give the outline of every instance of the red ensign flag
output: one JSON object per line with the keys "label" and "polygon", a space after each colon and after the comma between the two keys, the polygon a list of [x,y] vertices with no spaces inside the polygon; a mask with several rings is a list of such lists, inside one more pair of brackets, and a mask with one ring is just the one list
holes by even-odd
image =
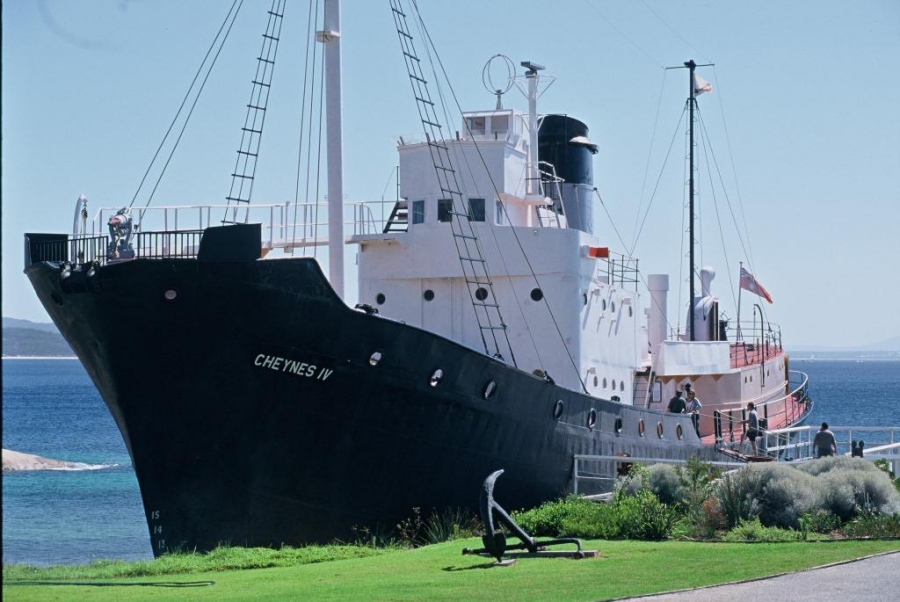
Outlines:
{"label": "red ensign flag", "polygon": [[763,298],[771,304],[773,302],[771,297],[767,290],[758,282],[752,274],[748,272],[745,268],[741,267],[740,282],[740,287]]}

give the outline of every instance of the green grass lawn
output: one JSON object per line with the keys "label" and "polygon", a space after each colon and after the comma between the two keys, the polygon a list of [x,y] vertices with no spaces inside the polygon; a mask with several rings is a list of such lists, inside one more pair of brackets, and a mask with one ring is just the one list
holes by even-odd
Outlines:
{"label": "green grass lawn", "polygon": [[41,584],[24,584],[16,567],[4,567],[3,600],[127,601],[134,600],[454,600],[537,600],[582,601],[612,599],[689,588],[778,574],[888,551],[900,551],[900,541],[838,541],[811,543],[739,544],[682,542],[588,541],[586,549],[598,549],[601,556],[591,559],[521,558],[511,567],[493,567],[492,559],[461,555],[462,548],[480,546],[479,539],[469,539],[409,550],[386,550],[369,557],[247,570],[223,570],[129,578],[102,578],[103,573],[89,567],[79,567],[68,572],[78,578],[61,580],[49,569],[30,573],[30,578],[43,580]]}

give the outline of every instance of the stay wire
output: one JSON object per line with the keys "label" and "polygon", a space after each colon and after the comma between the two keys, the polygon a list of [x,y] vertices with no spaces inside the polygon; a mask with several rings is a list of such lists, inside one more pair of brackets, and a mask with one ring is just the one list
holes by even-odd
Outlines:
{"label": "stay wire", "polygon": [[[635,217],[634,231],[636,240],[640,221],[641,210],[643,206],[646,187],[655,142],[656,134],[659,129],[659,120],[666,79],[668,69],[662,69],[663,75],[655,115],[653,128],[645,166],[645,170],[642,182],[638,208]],[[623,242],[623,248],[628,250],[628,246]],[[657,180],[657,187],[659,182]]]}
{"label": "stay wire", "polygon": [[228,28],[204,78],[196,95],[179,133],[159,176],[156,181],[145,206],[145,208],[149,205],[159,185],[184,133],[206,83],[230,33],[243,0],[241,0],[241,4],[235,14]]}
{"label": "stay wire", "polygon": [[[176,123],[177,123],[180,115],[192,93],[198,79],[203,71],[206,64],[222,33],[231,18],[231,25],[228,25],[228,29],[225,35],[226,39],[242,5],[243,0],[234,0],[199,66],[185,95],[174,117],[153,156],[129,204],[129,208],[133,207],[140,192],[144,185],[146,180]],[[203,82],[204,85],[215,62],[214,59],[208,70]],[[220,44],[219,50],[214,57],[217,58],[225,41],[224,37]],[[153,194],[152,192],[144,208],[146,209],[152,199]],[[203,88],[203,84],[197,92],[198,99]],[[190,113],[186,118],[185,125],[190,118]],[[193,111],[193,107],[196,103],[196,98],[190,110]],[[143,216],[143,210],[138,221],[140,222]],[[157,187],[160,181],[157,180]],[[184,128],[181,129],[183,134]],[[156,187],[153,188],[155,193]],[[177,140],[175,144],[177,147]]]}
{"label": "stay wire", "polygon": [[[296,241],[297,236],[300,181],[302,170],[304,142],[308,133],[304,134],[306,123],[304,117],[307,113],[306,108],[308,87],[314,79],[314,72],[310,75],[310,69],[315,69],[315,59],[316,47],[313,43],[313,37],[318,20],[319,2],[310,2],[307,19],[307,40],[304,61],[303,86],[302,90],[300,116],[300,126],[298,140],[298,146],[294,204],[292,231],[291,236],[292,242]],[[310,58],[310,49],[312,45],[314,55]],[[304,238],[305,234],[306,223],[304,220]],[[292,245],[290,254],[293,254],[294,247]],[[306,180],[308,184],[308,169]]]}
{"label": "stay wire", "polygon": [[654,189],[643,217],[640,226],[636,232],[632,246],[628,250],[628,254],[633,256],[652,206],[657,194],[665,168],[675,143],[678,137],[678,133],[687,110],[683,110],[672,136],[671,141],[655,184]]}

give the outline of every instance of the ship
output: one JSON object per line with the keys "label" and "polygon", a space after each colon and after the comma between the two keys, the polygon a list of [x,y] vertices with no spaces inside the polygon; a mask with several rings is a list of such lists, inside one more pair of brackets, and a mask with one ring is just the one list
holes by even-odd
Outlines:
{"label": "ship", "polygon": [[[210,550],[219,545],[276,546],[350,540],[362,529],[390,529],[418,509],[475,508],[484,478],[502,468],[497,494],[509,508],[528,508],[577,490],[609,491],[626,461],[749,458],[739,447],[748,401],[756,404],[763,428],[781,428],[800,423],[811,407],[806,376],[790,369],[779,331],[759,311],[747,325],[723,319],[711,286],[713,270],[690,265],[690,301],[685,332],[673,332],[667,312],[669,276],[639,271],[637,259],[613,249],[594,230],[593,156],[598,150],[585,123],[569,115],[537,112],[543,66],[527,60],[511,80],[527,97],[528,110],[504,108],[501,85],[492,108],[461,113],[458,124],[443,125],[419,53],[428,40],[412,33],[401,1],[389,2],[423,130],[419,139],[399,141],[399,195],[381,221],[370,208],[343,203],[340,138],[340,9],[329,1],[316,40],[324,46],[328,120],[338,131],[328,139],[328,236],[290,223],[284,205],[250,205],[251,186],[285,0],[273,0],[228,202],[218,207],[103,208],[90,220],[85,196],[78,199],[72,233],[26,233],[25,272],[45,309],[85,368],[121,432],[139,485],[154,555],[181,550]],[[343,251],[348,244],[358,252],[358,303],[348,304],[343,293]],[[669,399],[690,387],[704,403],[696,414],[667,412]],[[598,477],[577,486],[575,461],[598,457]],[[327,243],[330,265],[293,251]],[[691,129],[696,101],[696,64],[689,60]],[[746,291],[765,292],[748,271]]]}

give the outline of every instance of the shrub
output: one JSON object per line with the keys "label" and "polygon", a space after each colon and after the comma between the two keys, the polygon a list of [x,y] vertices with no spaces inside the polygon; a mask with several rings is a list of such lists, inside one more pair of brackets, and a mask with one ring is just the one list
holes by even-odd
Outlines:
{"label": "shrub", "polygon": [[760,506],[757,500],[760,488],[759,477],[757,473],[748,469],[744,468],[725,475],[719,482],[716,488],[715,495],[726,522],[727,528],[734,528],[743,520],[749,520],[754,518],[759,514]]}
{"label": "shrub", "polygon": [[857,517],[846,524],[843,529],[844,534],[850,537],[900,537],[900,514],[884,515],[866,511],[861,511]]}
{"label": "shrub", "polygon": [[897,477],[894,472],[890,470],[890,465],[887,460],[883,459],[879,459],[874,462],[875,466],[887,474],[894,484],[895,488],[900,492],[900,477]]}
{"label": "shrub", "polygon": [[537,508],[525,511],[517,511],[512,513],[511,517],[530,535],[538,537],[559,537],[564,530],[564,522],[568,519],[582,524],[590,521],[592,514],[599,505],[583,497],[571,495],[561,500],[546,502]]}
{"label": "shrub", "polygon": [[686,492],[683,486],[679,468],[670,464],[664,464],[660,463],[651,465],[647,467],[647,487],[663,504],[672,505],[680,503],[684,501],[686,497]]}
{"label": "shrub", "polygon": [[433,510],[422,529],[422,538],[429,544],[433,544],[481,535],[483,531],[480,520],[473,514],[466,510],[458,508],[446,508],[441,511]]}
{"label": "shrub", "polygon": [[723,537],[723,541],[734,542],[754,541],[759,542],[776,542],[795,541],[800,538],[800,534],[794,531],[787,530],[774,527],[765,527],[758,518],[751,520],[742,520]]}
{"label": "shrub", "polygon": [[760,509],[759,516],[761,523],[767,526],[795,529],[800,527],[800,517],[821,507],[820,487],[817,487],[816,479],[808,474],[797,470],[792,466],[771,464],[752,468],[758,473],[760,485],[759,499]]}
{"label": "shrub", "polygon": [[801,516],[799,520],[801,529],[807,532],[826,534],[833,532],[841,528],[842,522],[839,517],[823,509],[819,509],[813,512],[808,512]]}
{"label": "shrub", "polygon": [[[416,547],[479,535],[482,531],[480,521],[477,517],[465,510],[454,508],[446,508],[440,511],[433,508],[427,519],[423,519],[420,507],[415,507],[408,518],[400,522],[396,527],[396,537],[402,545]],[[357,530],[357,541],[366,542],[371,539],[373,545],[383,545],[392,543],[391,537],[373,535],[367,530]]]}
{"label": "shrub", "polygon": [[650,490],[641,490],[635,496],[621,495],[617,496],[614,502],[618,516],[620,536],[627,539],[647,540],[656,541],[668,538],[675,523],[676,515],[672,508],[661,502]]}
{"label": "shrub", "polygon": [[[878,469],[870,470],[861,470],[850,467],[832,469],[820,477],[824,491],[824,500],[823,507],[845,521],[852,519],[861,508],[881,514],[895,514],[900,512],[900,495],[886,474]],[[874,467],[870,463],[860,460],[865,466]]]}
{"label": "shrub", "polygon": [[708,537],[713,535],[717,531],[726,529],[728,524],[727,519],[724,514],[717,499],[713,497],[704,500],[701,505],[701,516],[698,525],[702,534]]}

